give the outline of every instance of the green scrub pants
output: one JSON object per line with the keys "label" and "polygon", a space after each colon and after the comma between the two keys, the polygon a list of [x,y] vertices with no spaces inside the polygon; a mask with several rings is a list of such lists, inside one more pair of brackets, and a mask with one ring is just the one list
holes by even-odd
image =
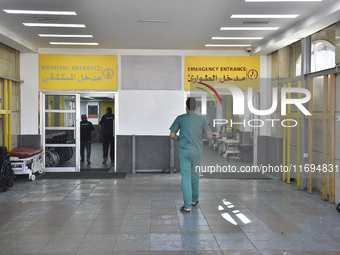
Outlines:
{"label": "green scrub pants", "polygon": [[201,160],[201,155],[196,155],[180,154],[180,162],[181,178],[182,176],[181,183],[181,187],[183,195],[184,205],[185,209],[190,209],[193,201],[195,203],[198,201],[199,197],[199,172],[196,172],[196,166],[200,166]]}

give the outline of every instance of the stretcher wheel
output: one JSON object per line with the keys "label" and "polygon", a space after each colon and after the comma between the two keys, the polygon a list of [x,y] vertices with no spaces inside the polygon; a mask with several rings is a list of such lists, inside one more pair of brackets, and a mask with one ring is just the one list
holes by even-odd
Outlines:
{"label": "stretcher wheel", "polygon": [[340,202],[337,206],[337,210],[340,214]]}
{"label": "stretcher wheel", "polygon": [[41,174],[45,171],[42,169],[41,169],[37,171],[39,172],[37,173]]}
{"label": "stretcher wheel", "polygon": [[37,178],[36,177],[33,173],[30,178],[31,181],[33,181]]}

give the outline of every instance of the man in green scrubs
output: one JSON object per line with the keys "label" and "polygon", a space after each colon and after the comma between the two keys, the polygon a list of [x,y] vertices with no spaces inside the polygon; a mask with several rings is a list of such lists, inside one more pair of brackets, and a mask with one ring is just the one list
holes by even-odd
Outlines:
{"label": "man in green scrubs", "polygon": [[[212,133],[208,124],[204,117],[199,115],[195,114],[196,104],[195,98],[188,98],[186,102],[186,113],[177,117],[170,128],[170,137],[176,141],[179,141],[179,150],[181,178],[181,187],[183,195],[184,205],[180,210],[184,212],[190,212],[191,206],[195,206],[198,204],[199,194],[199,174],[196,170],[196,166],[200,165],[203,146],[202,135],[205,134],[210,140],[212,137]],[[176,133],[180,130],[179,137]]]}

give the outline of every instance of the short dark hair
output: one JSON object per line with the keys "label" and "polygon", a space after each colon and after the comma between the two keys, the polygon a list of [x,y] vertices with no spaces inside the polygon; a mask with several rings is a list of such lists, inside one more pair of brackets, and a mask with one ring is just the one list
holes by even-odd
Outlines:
{"label": "short dark hair", "polygon": [[187,107],[190,111],[194,111],[196,108],[196,99],[192,97],[189,97],[186,102],[186,105]]}
{"label": "short dark hair", "polygon": [[82,120],[86,120],[87,118],[86,114],[82,114],[81,117]]}
{"label": "short dark hair", "polygon": [[112,113],[112,108],[111,107],[107,107],[106,110],[107,112]]}

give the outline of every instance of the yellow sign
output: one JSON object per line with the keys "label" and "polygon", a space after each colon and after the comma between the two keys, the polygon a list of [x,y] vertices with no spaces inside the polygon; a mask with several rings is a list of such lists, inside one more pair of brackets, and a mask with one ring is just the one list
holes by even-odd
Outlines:
{"label": "yellow sign", "polygon": [[258,91],[260,87],[260,56],[185,56],[185,90],[193,90],[202,83],[209,85],[218,90],[223,89],[223,85],[233,85],[238,87],[242,90],[247,90],[248,86]]}
{"label": "yellow sign", "polygon": [[117,90],[117,56],[111,55],[68,55],[46,54],[41,54],[39,57],[39,89],[55,89],[78,90]]}

